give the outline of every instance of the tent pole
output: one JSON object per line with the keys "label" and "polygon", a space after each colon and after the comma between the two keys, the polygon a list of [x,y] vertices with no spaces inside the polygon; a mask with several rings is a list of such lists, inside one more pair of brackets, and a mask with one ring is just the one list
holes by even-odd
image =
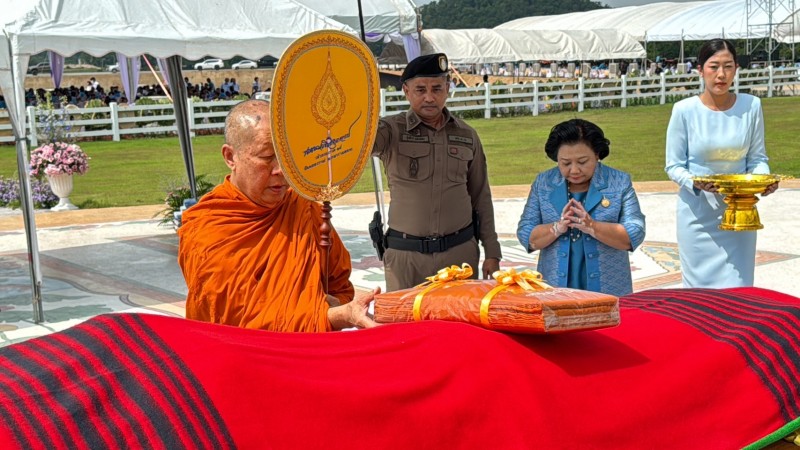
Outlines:
{"label": "tent pole", "polygon": [[359,19],[360,30],[361,36],[361,40],[366,44],[367,42],[365,34],[365,28],[363,14],[362,4],[361,0],[357,0]]}
{"label": "tent pole", "polygon": [[29,172],[29,164],[26,138],[25,117],[23,112],[25,108],[24,85],[25,68],[21,67],[20,57],[13,54],[10,44],[12,40],[8,39],[9,43],[8,51],[12,69],[11,78],[13,90],[7,97],[12,97],[12,103],[9,103],[9,116],[15,138],[17,157],[17,162],[20,184],[20,201],[25,231],[32,290],[32,299],[33,321],[38,324],[45,320],[42,303],[42,278],[37,235]]}
{"label": "tent pole", "polygon": [[33,321],[38,324],[44,321],[44,315],[42,303],[42,279],[39,254],[38,241],[36,231],[35,217],[33,211],[32,193],[28,171],[29,165],[27,155],[27,146],[23,138],[18,137],[16,141],[17,160],[20,182],[20,201],[26,235],[26,242],[28,249],[28,259],[30,268],[32,295]]}
{"label": "tent pole", "polygon": [[193,158],[193,152],[188,121],[187,92],[186,85],[183,79],[181,67],[182,60],[181,56],[176,56],[167,57],[167,70],[171,84],[170,88],[172,92],[173,104],[175,113],[177,130],[191,192],[192,198],[197,199],[197,192]]}

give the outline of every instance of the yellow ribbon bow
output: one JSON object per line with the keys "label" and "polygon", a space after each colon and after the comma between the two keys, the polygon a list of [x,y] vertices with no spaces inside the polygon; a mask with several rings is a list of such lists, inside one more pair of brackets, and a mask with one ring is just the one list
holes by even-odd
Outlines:
{"label": "yellow ribbon bow", "polygon": [[[525,290],[538,290],[549,289],[552,287],[544,282],[541,273],[530,269],[523,270],[522,272],[518,272],[513,268],[506,270],[501,270],[495,271],[492,275],[495,280],[500,284],[507,286],[517,284]],[[532,285],[538,286],[535,289]]]}
{"label": "yellow ribbon bow", "polygon": [[435,275],[425,278],[429,281],[418,286],[420,287],[428,283],[431,284],[419,292],[415,297],[413,308],[413,317],[415,321],[421,321],[421,302],[424,295],[431,290],[445,283],[456,280],[462,280],[471,278],[473,274],[473,268],[467,263],[463,263],[461,267],[454,265],[441,269]]}
{"label": "yellow ribbon bow", "polygon": [[498,293],[512,286],[517,285],[527,291],[542,290],[551,289],[552,287],[543,281],[542,273],[528,269],[518,272],[513,268],[495,271],[492,275],[499,285],[487,293],[481,301],[480,310],[480,320],[482,325],[487,328],[492,328],[489,319],[489,308],[492,298]]}
{"label": "yellow ribbon bow", "polygon": [[463,263],[461,267],[454,265],[439,270],[436,275],[425,278],[432,283],[439,282],[445,282],[455,280],[469,279],[473,274],[473,268],[467,263]]}

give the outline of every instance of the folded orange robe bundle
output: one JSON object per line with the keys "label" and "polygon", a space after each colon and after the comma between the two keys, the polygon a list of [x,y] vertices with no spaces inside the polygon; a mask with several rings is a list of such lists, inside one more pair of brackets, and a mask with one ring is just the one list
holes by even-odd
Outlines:
{"label": "folded orange robe bundle", "polygon": [[529,270],[517,273],[514,269],[496,272],[493,276],[496,280],[471,280],[472,270],[468,263],[461,268],[454,266],[440,270],[436,276],[428,277],[429,281],[413,288],[376,295],[374,308],[375,320],[380,323],[405,322],[425,320],[442,320],[466,322],[493,330],[533,334],[562,332],[595,329],[615,326],[620,323],[618,298],[607,294],[566,288],[553,288],[541,281],[541,275],[537,272]]}

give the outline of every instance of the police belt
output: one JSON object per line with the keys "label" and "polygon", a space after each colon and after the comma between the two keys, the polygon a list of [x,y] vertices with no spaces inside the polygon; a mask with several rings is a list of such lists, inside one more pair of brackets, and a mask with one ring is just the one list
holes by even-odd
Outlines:
{"label": "police belt", "polygon": [[453,234],[437,237],[421,237],[405,234],[392,229],[388,229],[386,236],[387,247],[393,249],[419,252],[428,254],[447,251],[449,249],[469,241],[474,235],[474,230],[471,224]]}

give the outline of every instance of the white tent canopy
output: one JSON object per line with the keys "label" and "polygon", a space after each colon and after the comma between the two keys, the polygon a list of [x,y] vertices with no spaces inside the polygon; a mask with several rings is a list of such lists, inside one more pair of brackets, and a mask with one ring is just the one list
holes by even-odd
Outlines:
{"label": "white tent canopy", "polygon": [[643,5],[609,9],[599,9],[588,11],[545,16],[536,16],[517,19],[497,26],[495,29],[534,30],[580,30],[613,29],[627,33],[639,41],[644,41],[648,30],[662,20],[678,12],[696,7],[707,2],[703,1],[693,2],[666,2]]}
{"label": "white tent canopy", "polygon": [[4,26],[13,42],[14,53],[31,55],[48,50],[67,56],[80,51],[99,56],[115,51],[130,56],[146,53],[161,58],[177,55],[190,59],[200,59],[206,56],[229,58],[238,55],[254,59],[269,54],[278,56],[295,39],[306,32],[322,29],[334,29],[355,33],[355,29],[328,18],[314,10],[291,0],[238,0],[232,3],[213,0],[187,2],[175,0],[89,0],[40,0],[34,10],[19,20]]}
{"label": "white tent canopy", "polygon": [[645,51],[641,44],[627,34],[612,30],[573,30],[569,31],[537,30],[468,29],[456,30],[432,29],[423,31],[421,35],[421,49],[423,54],[443,52],[447,54],[450,61],[455,64],[468,63],[494,63],[520,61],[551,60],[572,60],[629,59],[641,58],[645,56]]}
{"label": "white tent canopy", "polygon": [[[770,32],[769,27],[770,19],[766,11],[761,7],[754,5],[748,20],[747,0],[722,0],[718,1],[705,2],[701,5],[691,9],[682,11],[665,18],[648,30],[648,41],[704,40],[723,37],[729,39],[747,39],[768,37]],[[783,22],[787,19],[791,20],[792,12],[787,9],[785,4],[776,1],[772,19],[776,23]],[[788,29],[785,35],[779,35],[775,27],[772,31],[772,37],[781,42],[791,42],[792,37],[788,35]],[[796,24],[794,33],[800,33],[800,24]]]}
{"label": "white tent canopy", "polygon": [[[362,11],[364,18],[364,27],[367,32],[400,35],[416,33],[418,29],[417,16],[417,9],[412,0],[384,0],[380,1],[362,1]],[[358,30],[360,27],[357,4],[357,0],[294,0],[298,3],[303,4],[329,18]]]}
{"label": "white tent canopy", "polygon": [[785,4],[777,4],[771,20],[766,9],[756,6],[748,13],[747,0],[716,0],[718,1],[666,2],[620,8],[595,10],[557,15],[521,18],[499,25],[495,29],[536,30],[556,30],[575,29],[588,30],[609,28],[624,31],[640,41],[662,41],[703,40],[722,37],[732,39],[765,38],[769,35],[769,27],[756,25],[787,23],[794,23],[794,36],[789,25],[773,26],[772,37],[781,42],[800,42],[800,13],[787,10]]}

